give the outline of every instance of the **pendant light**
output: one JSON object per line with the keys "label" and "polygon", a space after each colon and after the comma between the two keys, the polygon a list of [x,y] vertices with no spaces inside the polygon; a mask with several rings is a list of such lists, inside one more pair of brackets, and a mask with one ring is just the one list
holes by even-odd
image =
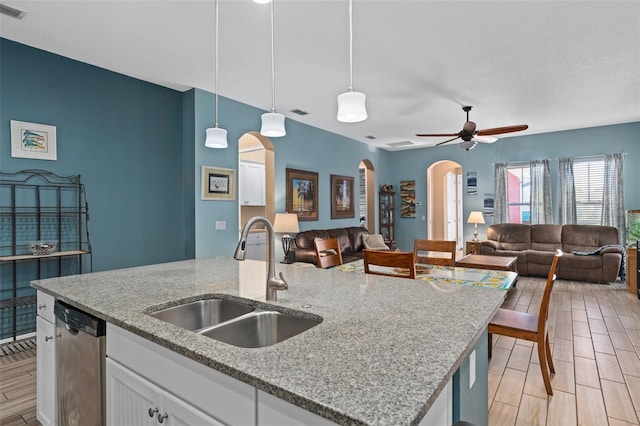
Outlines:
{"label": "pendant light", "polygon": [[219,111],[218,90],[217,86],[218,78],[218,54],[219,50],[218,45],[219,24],[218,15],[218,0],[215,0],[215,77],[214,81],[215,103],[215,127],[206,129],[206,135],[205,146],[209,148],[228,148],[227,137],[227,130],[220,128],[218,123]]}
{"label": "pendant light", "polygon": [[271,0],[271,68],[272,90],[272,103],[271,112],[262,114],[262,124],[260,133],[265,136],[270,137],[281,137],[286,135],[285,124],[285,119],[284,114],[276,113],[275,108],[275,76],[274,53],[274,0]]}
{"label": "pendant light", "polygon": [[349,0],[349,14],[350,54],[350,61],[349,65],[350,69],[349,84],[348,91],[339,95],[337,99],[338,101],[338,110],[337,117],[338,121],[350,123],[364,121],[367,117],[367,113],[365,103],[366,97],[364,93],[356,92],[353,87],[353,28],[352,5],[352,0]]}

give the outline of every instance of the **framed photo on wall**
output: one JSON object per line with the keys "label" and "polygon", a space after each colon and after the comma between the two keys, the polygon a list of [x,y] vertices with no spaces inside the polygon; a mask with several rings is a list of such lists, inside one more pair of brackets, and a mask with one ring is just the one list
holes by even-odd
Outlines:
{"label": "framed photo on wall", "polygon": [[351,218],[355,218],[354,199],[354,178],[349,176],[331,175],[331,219]]}
{"label": "framed photo on wall", "polygon": [[299,221],[309,221],[318,220],[318,173],[286,168],[286,211],[290,213],[297,213]]}
{"label": "framed photo on wall", "polygon": [[221,168],[202,165],[202,191],[201,200],[235,200],[235,169]]}
{"label": "framed photo on wall", "polygon": [[55,126],[32,123],[13,120],[10,120],[11,132],[11,157],[47,160],[57,160],[57,151],[56,130]]}

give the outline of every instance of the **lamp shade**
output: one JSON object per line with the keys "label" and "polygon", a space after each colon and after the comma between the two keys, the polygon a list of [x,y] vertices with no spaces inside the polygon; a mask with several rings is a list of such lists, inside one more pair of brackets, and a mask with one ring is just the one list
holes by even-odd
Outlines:
{"label": "lamp shade", "polygon": [[295,233],[299,232],[299,227],[298,218],[297,214],[293,213],[276,213],[274,224],[274,231],[280,233]]}
{"label": "lamp shade", "polygon": [[485,224],[485,221],[482,212],[478,211],[472,211],[469,216],[468,219],[467,223],[478,224]]}
{"label": "lamp shade", "polygon": [[338,96],[338,110],[337,117],[338,121],[350,123],[363,121],[367,119],[366,102],[366,95],[363,93],[350,90],[347,92],[343,93]]}
{"label": "lamp shade", "polygon": [[205,146],[209,148],[228,148],[227,137],[227,130],[217,127],[206,129],[206,135]]}
{"label": "lamp shade", "polygon": [[281,137],[286,135],[285,123],[285,118],[283,114],[273,112],[261,114],[262,122],[260,133],[261,134],[268,137]]}

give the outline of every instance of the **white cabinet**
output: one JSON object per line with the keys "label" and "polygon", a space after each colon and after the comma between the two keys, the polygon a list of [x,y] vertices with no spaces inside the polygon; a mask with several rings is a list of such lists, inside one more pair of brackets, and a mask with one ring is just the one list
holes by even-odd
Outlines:
{"label": "white cabinet", "polygon": [[261,163],[257,163],[245,161],[240,161],[240,191],[241,205],[250,206],[265,206],[265,165]]}
{"label": "white cabinet", "polygon": [[38,314],[36,319],[37,371],[37,419],[44,426],[58,425],[57,410],[57,392],[56,369],[56,346],[54,304],[54,298],[47,294],[37,291],[37,300]]}
{"label": "white cabinet", "polygon": [[259,260],[266,261],[266,232],[253,232],[248,234],[245,246],[246,254],[246,259]]}
{"label": "white cabinet", "polygon": [[107,359],[107,401],[108,399],[107,425],[117,426],[122,425],[150,425],[165,424],[169,426],[188,425],[223,425],[221,423],[135,373],[111,359]]}
{"label": "white cabinet", "polygon": [[[255,425],[255,388],[127,331],[108,323],[107,328],[107,425],[140,425],[151,424],[158,425],[158,413],[163,419],[163,424],[178,425],[216,425],[220,424],[235,425]],[[152,411],[154,418],[149,417],[149,407]],[[164,414],[168,414],[167,419],[163,418]],[[153,412],[157,408],[159,412]]]}

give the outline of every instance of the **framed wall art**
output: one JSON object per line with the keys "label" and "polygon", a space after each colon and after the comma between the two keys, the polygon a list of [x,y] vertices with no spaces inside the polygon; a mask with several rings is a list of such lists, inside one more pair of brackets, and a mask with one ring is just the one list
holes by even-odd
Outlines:
{"label": "framed wall art", "polygon": [[416,218],[415,185],[415,180],[400,181],[401,212],[401,217],[406,218]]}
{"label": "framed wall art", "polygon": [[286,211],[290,213],[297,213],[299,221],[309,221],[318,220],[318,173],[286,168]]}
{"label": "framed wall art", "polygon": [[46,160],[57,160],[57,151],[56,130],[55,126],[12,120],[10,121],[11,131],[11,157]]}
{"label": "framed wall art", "polygon": [[202,165],[202,193],[201,200],[235,200],[235,169],[221,168]]}
{"label": "framed wall art", "polygon": [[355,216],[354,203],[354,178],[347,176],[331,175],[331,219],[354,218]]}

